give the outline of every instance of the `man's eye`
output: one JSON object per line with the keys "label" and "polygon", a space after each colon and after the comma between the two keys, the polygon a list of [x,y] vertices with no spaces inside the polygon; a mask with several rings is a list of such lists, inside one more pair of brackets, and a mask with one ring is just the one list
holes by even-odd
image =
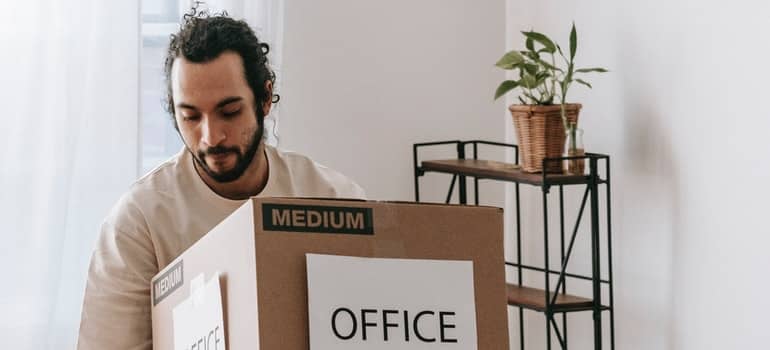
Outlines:
{"label": "man's eye", "polygon": [[222,112],[223,116],[228,117],[232,117],[237,116],[240,112],[241,110],[239,109],[235,109],[237,110],[225,110]]}
{"label": "man's eye", "polygon": [[197,115],[183,115],[182,117],[183,121],[197,121],[199,118],[199,116]]}

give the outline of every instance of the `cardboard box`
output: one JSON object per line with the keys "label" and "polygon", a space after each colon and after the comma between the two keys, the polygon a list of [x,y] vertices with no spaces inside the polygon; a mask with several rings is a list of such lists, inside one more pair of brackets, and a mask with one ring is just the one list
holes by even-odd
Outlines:
{"label": "cardboard box", "polygon": [[472,260],[473,266],[478,350],[508,349],[507,308],[504,273],[503,232],[503,212],[500,208],[408,203],[282,198],[253,198],[212,230],[154,277],[152,283],[152,324],[154,349],[173,349],[174,334],[172,312],[175,306],[190,296],[190,280],[201,274],[208,280],[219,272],[224,313],[225,338],[228,349],[309,349],[306,253],[330,254],[363,257],[453,260]]}

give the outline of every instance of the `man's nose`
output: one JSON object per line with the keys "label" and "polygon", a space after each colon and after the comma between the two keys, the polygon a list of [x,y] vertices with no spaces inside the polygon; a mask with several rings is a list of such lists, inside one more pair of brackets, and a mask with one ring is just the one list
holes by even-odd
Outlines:
{"label": "man's nose", "polygon": [[217,118],[205,117],[201,125],[202,131],[202,142],[209,146],[217,146],[227,138],[226,134],[222,124],[215,119]]}

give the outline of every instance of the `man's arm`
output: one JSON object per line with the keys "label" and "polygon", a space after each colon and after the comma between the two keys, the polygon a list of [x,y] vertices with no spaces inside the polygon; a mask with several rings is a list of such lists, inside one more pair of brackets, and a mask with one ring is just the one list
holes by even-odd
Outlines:
{"label": "man's arm", "polygon": [[[108,220],[103,224],[97,244],[91,259],[85,293],[77,348],[81,350],[118,349],[152,349],[152,343],[150,289],[150,280],[158,271],[157,262],[152,242],[142,220],[129,220],[124,231]],[[132,224],[138,222],[142,224]]]}

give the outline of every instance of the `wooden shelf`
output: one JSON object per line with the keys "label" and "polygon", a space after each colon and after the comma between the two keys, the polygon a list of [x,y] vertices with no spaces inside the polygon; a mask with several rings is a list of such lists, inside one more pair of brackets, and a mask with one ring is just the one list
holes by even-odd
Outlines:
{"label": "wooden shelf", "polygon": [[[539,289],[507,284],[507,297],[509,305],[522,307],[542,312],[546,310],[545,294],[544,290]],[[590,309],[593,307],[593,300],[567,294],[559,294],[556,299],[556,303],[552,307],[553,312],[557,312],[576,311]],[[550,293],[551,299],[554,293]]]}
{"label": "wooden shelf", "polygon": [[446,173],[476,177],[481,178],[523,183],[541,186],[545,184],[552,185],[586,184],[590,178],[586,175],[578,175],[546,174],[544,183],[543,173],[529,173],[522,171],[518,165],[509,163],[487,160],[461,159],[447,159],[443,160],[437,160],[423,161],[419,170]]}
{"label": "wooden shelf", "polygon": [[[478,158],[478,145],[493,146],[516,152],[518,162],[521,149],[517,145],[479,140],[464,141],[458,140],[413,143],[413,156],[415,196],[419,202],[420,194],[420,178],[430,172],[453,175],[447,202],[451,200],[458,178],[480,180],[492,180],[516,183],[515,204],[518,208],[521,202],[518,183],[540,187],[543,193],[544,216],[549,209],[548,200],[552,187],[564,185],[585,185],[584,199],[573,206],[570,200],[569,206],[581,217],[585,214],[590,228],[591,239],[601,239],[600,219],[604,213],[609,223],[610,211],[610,155],[587,152],[584,157],[555,157],[548,160],[554,162],[584,159],[586,171],[579,175],[524,172],[519,165],[492,160],[464,158]],[[599,273],[593,273],[589,276],[566,273],[567,265],[560,271],[534,266],[526,266],[519,260],[517,264],[506,262],[506,265],[518,268],[518,277],[522,278],[525,269],[539,272],[543,278],[554,281],[554,274],[559,274],[560,278],[578,279],[590,282],[592,289],[581,294],[589,298],[558,292],[557,283],[550,283],[547,290],[522,286],[515,282],[506,282],[507,302],[510,307],[519,309],[519,325],[523,328],[527,320],[522,309],[544,314],[549,325],[547,339],[549,350],[555,332],[561,346],[567,349],[567,322],[557,324],[554,314],[563,314],[565,322],[567,313],[577,312],[592,313],[593,335],[594,348],[601,349],[603,344],[604,312],[608,312],[611,337],[610,348],[615,349],[614,303],[612,274],[604,281]],[[449,159],[420,159],[420,150],[435,147],[456,147],[456,157]],[[591,246],[590,258],[595,261],[606,261],[611,272],[612,258],[604,259],[601,246]],[[468,185],[466,181],[460,181],[459,198],[463,205],[468,202]],[[563,261],[567,261],[572,253],[572,242],[566,253],[563,241],[561,247]],[[606,200],[604,207],[600,204],[603,196],[599,191],[600,184],[605,186]],[[521,232],[517,232],[516,247],[522,248]],[[604,229],[608,241],[612,234],[608,223]],[[545,222],[542,228],[546,237],[551,234]],[[559,216],[565,217],[565,205],[560,205]],[[608,244],[605,253],[611,257],[611,248]],[[601,304],[609,293],[608,306]],[[477,203],[479,190],[474,183],[476,198]],[[520,342],[524,345],[524,331],[520,335]],[[553,249],[553,244],[549,247],[546,239],[546,250]],[[442,157],[453,157],[448,152]],[[573,241],[578,232],[573,230]],[[468,146],[473,147],[469,157]],[[577,219],[575,225],[579,225],[581,219]],[[564,195],[559,191],[559,200]],[[587,205],[590,194],[591,205]]]}

